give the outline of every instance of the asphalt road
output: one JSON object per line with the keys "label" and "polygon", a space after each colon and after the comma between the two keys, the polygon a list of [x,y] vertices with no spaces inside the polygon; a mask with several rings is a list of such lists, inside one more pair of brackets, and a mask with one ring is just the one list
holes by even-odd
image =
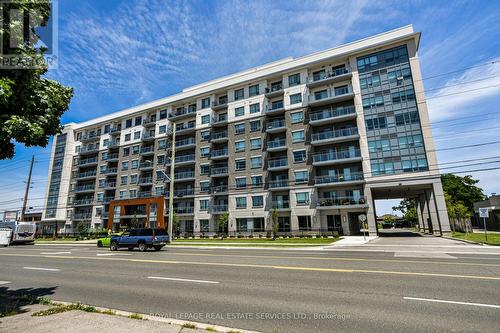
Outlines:
{"label": "asphalt road", "polygon": [[113,252],[91,246],[55,245],[14,246],[0,249],[0,292],[4,289],[32,291],[56,300],[71,301],[136,312],[267,332],[331,332],[335,331],[378,332],[404,331],[409,332],[497,332],[500,325],[500,251],[463,244],[440,243],[435,246],[395,238],[374,243],[369,246],[306,251],[281,249],[277,250],[167,248],[161,251],[144,253],[125,251]]}

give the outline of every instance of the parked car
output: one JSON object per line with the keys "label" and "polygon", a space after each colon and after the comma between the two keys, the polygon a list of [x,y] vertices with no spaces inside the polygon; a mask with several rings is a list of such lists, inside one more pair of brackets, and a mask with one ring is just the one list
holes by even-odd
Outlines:
{"label": "parked car", "polygon": [[12,230],[12,232],[10,240],[10,244],[19,243],[34,243],[35,238],[36,226],[35,222],[24,222],[15,221],[11,222],[0,222],[0,228],[8,228]]}
{"label": "parked car", "polygon": [[111,234],[105,237],[99,238],[97,241],[97,246],[100,247],[109,247],[110,245],[111,237],[114,236],[119,236],[123,233],[114,233],[116,234]]}
{"label": "parked car", "polygon": [[168,242],[168,232],[164,229],[160,229],[138,228],[123,232],[120,236],[112,236],[110,242],[110,250],[115,251],[121,248],[127,248],[132,251],[136,247],[142,252],[152,248],[157,251],[161,250]]}

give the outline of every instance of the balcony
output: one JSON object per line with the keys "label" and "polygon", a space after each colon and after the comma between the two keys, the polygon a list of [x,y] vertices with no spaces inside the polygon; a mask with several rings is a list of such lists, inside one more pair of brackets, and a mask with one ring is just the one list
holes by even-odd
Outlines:
{"label": "balcony", "polygon": [[86,134],[82,135],[79,141],[84,142],[100,140],[100,134],[99,134],[93,133],[95,134]]}
{"label": "balcony", "polygon": [[97,173],[94,169],[93,171],[89,171],[76,174],[76,179],[79,180],[94,178],[96,177]]}
{"label": "balcony", "polygon": [[180,181],[188,181],[193,180],[195,179],[195,175],[194,171],[183,171],[185,172],[181,172],[175,173],[174,178],[175,182]]}
{"label": "balcony", "polygon": [[331,103],[335,103],[344,101],[349,100],[354,98],[354,94],[350,87],[342,87],[340,88],[335,88],[333,91],[329,90],[325,90],[311,94],[309,97],[309,106],[318,106],[325,105]]}
{"label": "balcony", "polygon": [[214,195],[227,195],[228,191],[228,185],[216,185],[218,186],[213,186],[210,190],[210,192]]}
{"label": "balcony", "polygon": [[193,132],[196,130],[196,126],[194,122],[190,122],[188,123],[180,124],[176,125],[176,134],[184,134],[189,132]]}
{"label": "balcony", "polygon": [[317,133],[311,133],[311,145],[322,145],[326,144],[343,142],[357,140],[359,139],[358,129],[355,127],[350,128],[325,131]]}
{"label": "balcony", "polygon": [[287,158],[278,158],[276,159],[272,159],[268,160],[268,165],[267,169],[268,171],[272,171],[287,170],[288,168],[288,162]]}
{"label": "balcony", "polygon": [[184,197],[193,196],[194,194],[194,189],[190,188],[185,188],[187,189],[180,189],[174,190],[174,196],[177,197]]}
{"label": "balcony", "polygon": [[137,193],[137,197],[140,198],[150,198],[154,196],[152,191],[138,191]]}
{"label": "balcony", "polygon": [[119,135],[121,132],[121,127],[117,126],[116,127],[112,127],[110,130],[110,135],[114,136],[115,135]]}
{"label": "balcony", "polygon": [[139,165],[139,169],[142,171],[149,170],[153,169],[154,164],[153,161],[146,160],[146,161],[141,162]]}
{"label": "balcony", "polygon": [[90,220],[92,218],[92,214],[91,212],[89,213],[77,213],[72,216],[72,220],[75,221],[80,220]]}
{"label": "balcony", "polygon": [[151,127],[156,125],[156,119],[155,117],[153,118],[147,118],[143,119],[142,124],[145,127]]}
{"label": "balcony", "polygon": [[138,184],[141,185],[152,185],[153,183],[153,178],[151,177],[140,177],[138,181]]}
{"label": "balcony", "polygon": [[272,209],[281,210],[289,210],[290,208],[290,202],[287,200],[274,200],[272,201],[271,202],[271,207]]}
{"label": "balcony", "polygon": [[348,197],[332,197],[318,198],[316,205],[316,209],[331,209],[352,208],[367,208],[368,206],[366,202],[366,197],[354,197],[350,196]]}
{"label": "balcony", "polygon": [[278,120],[273,120],[268,122],[266,128],[266,132],[269,133],[277,133],[281,132],[286,131],[286,123],[284,119],[280,119]]}
{"label": "balcony", "polygon": [[212,122],[211,123],[212,126],[218,126],[227,125],[228,119],[228,118],[227,114],[221,114],[217,116],[212,118]]}
{"label": "balcony", "polygon": [[87,198],[83,199],[78,199],[74,200],[72,205],[75,206],[89,206],[93,205],[93,198]]}
{"label": "balcony", "polygon": [[219,213],[223,213],[228,212],[228,206],[227,204],[224,204],[220,205],[211,205],[209,209],[210,213],[214,214]]}
{"label": "balcony", "polygon": [[213,177],[223,177],[228,176],[228,167],[212,167],[210,171],[210,176]]}
{"label": "balcony", "polygon": [[319,187],[324,186],[341,185],[356,184],[360,184],[364,182],[363,172],[354,172],[348,175],[333,175],[315,176],[315,186]]}
{"label": "balcony", "polygon": [[150,155],[154,154],[154,146],[150,146],[146,147],[142,147],[140,150],[140,154],[143,155]]}
{"label": "balcony", "polygon": [[287,179],[283,179],[279,180],[270,180],[268,183],[269,190],[284,190],[289,188],[289,180]]}
{"label": "balcony", "polygon": [[345,107],[331,108],[325,110],[317,111],[311,113],[309,119],[309,124],[314,126],[317,125],[322,125],[354,119],[357,117],[356,111],[354,106],[349,106]]}
{"label": "balcony", "polygon": [[174,207],[174,213],[181,215],[190,215],[194,213],[194,207]]}
{"label": "balcony", "polygon": [[108,154],[103,156],[102,159],[104,161],[111,162],[118,161],[119,157],[119,154],[117,153],[111,153],[113,154]]}
{"label": "balcony", "polygon": [[90,192],[94,192],[95,188],[95,185],[93,184],[89,185],[76,186],[74,189],[74,192],[77,193]]}
{"label": "balcony", "polygon": [[352,78],[352,73],[349,68],[345,68],[340,68],[329,71],[321,71],[317,73],[312,75],[308,78],[307,85],[309,88],[313,88],[322,85],[328,84],[345,80]]}
{"label": "balcony", "polygon": [[272,84],[265,89],[265,96],[269,98],[281,95],[282,93],[283,95],[283,85],[280,81],[280,83],[276,83]]}
{"label": "balcony", "polygon": [[116,188],[116,182],[114,181],[105,181],[107,182],[103,182],[99,184],[99,188],[112,189]]}
{"label": "balcony", "polygon": [[215,132],[210,135],[210,141],[214,143],[225,142],[228,140],[228,133],[227,131],[223,131],[221,132]]}
{"label": "balcony", "polygon": [[279,114],[284,112],[285,110],[283,101],[276,101],[278,102],[273,102],[269,105],[266,106],[266,113],[269,114]]}
{"label": "balcony", "polygon": [[99,151],[99,145],[88,145],[90,146],[83,147],[80,149],[79,154],[82,155],[95,153]]}
{"label": "balcony", "polygon": [[118,170],[115,166],[114,168],[107,168],[105,169],[100,173],[108,175],[117,174]]}
{"label": "balcony", "polygon": [[189,108],[181,107],[183,108],[178,108],[174,111],[170,113],[169,112],[168,119],[172,121],[173,121],[189,117],[190,116],[195,116],[197,111],[196,108]]}
{"label": "balcony", "polygon": [[91,158],[83,159],[79,160],[78,165],[81,166],[87,166],[94,165],[98,163],[98,161],[97,157],[95,157]]}
{"label": "balcony", "polygon": [[223,97],[225,98],[220,98],[212,103],[212,109],[215,110],[219,110],[223,109],[227,107],[228,99],[227,97]]}
{"label": "balcony", "polygon": [[226,147],[225,149],[213,150],[210,154],[210,159],[214,160],[219,159],[223,159],[228,158],[228,150]]}
{"label": "balcony", "polygon": [[195,154],[190,154],[188,155],[176,156],[175,158],[175,162],[176,166],[184,165],[189,164],[195,163]]}
{"label": "balcony", "polygon": [[189,138],[183,139],[175,142],[176,150],[178,150],[187,149],[196,147],[196,142],[195,138],[191,137]]}
{"label": "balcony", "polygon": [[105,196],[107,197],[103,197],[101,200],[97,201],[102,204],[108,204],[112,201],[115,200],[114,196]]}
{"label": "balcony", "polygon": [[284,139],[274,139],[276,140],[269,141],[267,145],[267,151],[269,152],[273,152],[287,150],[286,140]]}
{"label": "balcony", "polygon": [[352,149],[354,150],[349,150],[335,151],[331,150],[327,152],[323,152],[319,153],[313,155],[313,165],[316,166],[329,165],[362,161],[361,153],[359,149]]}
{"label": "balcony", "polygon": [[108,149],[112,149],[119,148],[120,144],[120,141],[118,140],[112,140],[114,141],[110,141],[107,147]]}
{"label": "balcony", "polygon": [[155,139],[155,133],[153,132],[151,133],[143,133],[143,135],[141,137],[141,141],[146,142],[154,141]]}

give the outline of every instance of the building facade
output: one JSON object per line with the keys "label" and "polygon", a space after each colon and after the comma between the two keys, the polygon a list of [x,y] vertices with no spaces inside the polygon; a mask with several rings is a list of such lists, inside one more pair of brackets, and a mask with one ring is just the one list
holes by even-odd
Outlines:
{"label": "building facade", "polygon": [[[80,221],[94,227],[163,226],[167,220],[169,199],[173,198],[175,218],[183,234],[216,233],[220,227],[220,216],[228,216],[227,230],[234,234],[264,233],[271,230],[272,215],[277,216],[280,233],[291,233],[324,231],[348,235],[358,234],[362,227],[359,216],[366,215],[369,233],[377,233],[375,199],[412,198],[417,201],[420,227],[427,232],[450,231],[434,148],[417,53],[420,35],[409,26],[296,59],[288,58],[185,89],[179,94],[78,124],[67,124],[54,141],[43,222],[57,225],[60,230],[71,232]],[[175,166],[174,193],[169,193],[169,178],[171,165]]]}

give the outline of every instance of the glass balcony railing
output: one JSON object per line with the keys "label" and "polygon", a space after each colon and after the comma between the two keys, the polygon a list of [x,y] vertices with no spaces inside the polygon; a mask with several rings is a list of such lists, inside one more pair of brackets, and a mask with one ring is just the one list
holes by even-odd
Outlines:
{"label": "glass balcony railing", "polygon": [[80,153],[88,153],[95,152],[99,150],[99,145],[88,145],[90,146],[83,147],[80,149]]}
{"label": "glass balcony railing", "polygon": [[118,172],[118,168],[114,167],[116,168],[108,168],[104,169],[101,173],[106,174],[111,174],[116,173]]}
{"label": "glass balcony railing", "polygon": [[184,108],[178,108],[174,111],[169,114],[169,118],[173,118],[185,115],[196,113],[196,108],[188,108],[182,107]]}
{"label": "glass balcony railing", "polygon": [[343,197],[324,197],[318,198],[317,205],[319,207],[337,206],[350,205],[362,205],[366,204],[366,198],[362,196],[360,197],[347,196]]}
{"label": "glass balcony railing", "polygon": [[194,195],[194,189],[190,188],[186,188],[188,189],[180,189],[174,190],[174,196],[178,196],[178,197]]}
{"label": "glass balcony railing", "polygon": [[175,179],[179,179],[194,178],[194,171],[186,171],[184,172],[180,172],[175,174]]}
{"label": "glass balcony railing", "polygon": [[212,107],[217,108],[217,107],[221,107],[227,105],[228,101],[228,98],[226,97],[222,97],[224,98],[220,98],[212,103]]}
{"label": "glass balcony railing", "polygon": [[94,177],[98,174],[97,173],[96,171],[87,171],[89,172],[78,173],[76,176],[76,178],[81,178]]}
{"label": "glass balcony railing", "polygon": [[227,212],[228,210],[228,206],[227,204],[223,204],[221,205],[214,205],[210,206],[210,211],[213,212],[217,213],[218,212]]}
{"label": "glass balcony railing", "polygon": [[152,184],[153,180],[152,177],[140,177],[138,183],[141,184]]}
{"label": "glass balcony railing", "polygon": [[273,102],[269,105],[267,106],[267,110],[268,112],[272,112],[278,110],[280,110],[284,108],[284,104],[283,101],[279,101],[277,102]]}
{"label": "glass balcony railing", "polygon": [[283,88],[283,84],[281,83],[275,83],[277,84],[272,84],[265,89],[266,94],[267,93],[271,93],[281,91]]}
{"label": "glass balcony railing", "polygon": [[363,174],[362,172],[353,172],[347,175],[330,175],[316,176],[315,181],[316,184],[340,183],[342,182],[355,181],[363,180],[364,179]]}
{"label": "glass balcony railing", "polygon": [[311,136],[311,140],[312,142],[332,139],[356,135],[358,134],[358,129],[355,127],[351,127],[353,128],[349,128],[336,130],[325,131],[317,133],[312,133]]}
{"label": "glass balcony railing", "polygon": [[224,132],[216,132],[211,134],[210,136],[210,140],[212,140],[223,139],[228,138],[228,132],[226,131],[222,131]]}
{"label": "glass balcony railing", "polygon": [[211,192],[215,194],[218,193],[223,193],[228,191],[228,186],[226,185],[216,185],[218,186],[214,186],[211,188]]}
{"label": "glass balcony railing", "polygon": [[354,106],[349,106],[345,107],[341,107],[333,109],[328,109],[314,112],[310,114],[310,121],[316,121],[338,117],[344,116],[357,113],[356,112]]}
{"label": "glass balcony railing", "polygon": [[212,124],[223,123],[223,122],[227,122],[228,118],[227,114],[222,114],[217,116],[216,116],[212,118]]}
{"label": "glass balcony railing", "polygon": [[191,154],[189,155],[176,156],[175,158],[175,162],[177,163],[188,162],[195,161],[195,155],[193,154]]}
{"label": "glass balcony railing", "polygon": [[268,169],[284,167],[287,167],[288,165],[288,160],[285,158],[280,158],[278,159],[270,159],[268,162]]}
{"label": "glass balcony railing", "polygon": [[192,207],[174,207],[174,212],[178,214],[192,214],[194,212],[194,208]]}
{"label": "glass balcony railing", "polygon": [[288,187],[289,185],[289,180],[287,179],[283,179],[281,180],[272,180],[268,182],[269,188],[277,188]]}
{"label": "glass balcony railing", "polygon": [[286,124],[284,119],[280,119],[278,120],[273,120],[267,123],[267,129],[271,130],[272,129],[282,128],[285,127],[285,123]]}
{"label": "glass balcony railing", "polygon": [[90,219],[92,218],[92,213],[77,213],[73,215],[73,219],[75,220]]}
{"label": "glass balcony railing", "polygon": [[81,167],[81,165],[92,164],[97,163],[98,161],[97,157],[93,158],[83,159],[78,162],[78,163]]}
{"label": "glass balcony railing", "polygon": [[176,147],[180,147],[189,145],[196,144],[196,142],[195,138],[188,138],[184,139],[181,139],[183,140],[176,141]]}
{"label": "glass balcony railing", "polygon": [[142,147],[140,150],[140,152],[141,154],[146,153],[150,153],[154,151],[154,147],[152,146],[148,146],[150,147]]}
{"label": "glass balcony railing", "polygon": [[195,123],[193,122],[189,122],[191,123],[187,123],[176,125],[176,131],[178,132],[186,130],[193,129],[195,128]]}
{"label": "glass balcony railing", "polygon": [[217,150],[213,150],[210,155],[212,157],[216,157],[227,156],[228,154],[228,149],[221,149]]}
{"label": "glass balcony railing", "polygon": [[346,74],[347,74],[351,71],[348,68],[344,67],[342,68],[338,68],[333,70],[327,71],[322,71],[315,73],[311,76],[309,78],[309,82],[316,82],[327,79],[335,77]]}
{"label": "glass balcony railing", "polygon": [[91,191],[95,189],[95,185],[81,185],[83,186],[79,186],[75,187],[75,191],[77,192],[86,191]]}
{"label": "glass balcony railing", "polygon": [[108,154],[103,156],[102,159],[103,160],[107,161],[115,159],[118,159],[119,158],[119,154],[118,153],[114,153],[112,154]]}
{"label": "glass balcony railing", "polygon": [[276,200],[271,202],[271,207],[274,209],[286,209],[290,208],[290,202],[287,200]]}
{"label": "glass balcony railing", "polygon": [[213,175],[227,174],[228,172],[228,167],[215,167],[210,170],[210,174]]}
{"label": "glass balcony railing", "polygon": [[339,160],[360,157],[361,153],[359,149],[355,149],[353,150],[335,151],[331,151],[319,153],[313,155],[313,161],[316,162],[322,162]]}
{"label": "glass balcony railing", "polygon": [[270,149],[284,147],[286,146],[286,140],[284,139],[281,139],[277,140],[269,141],[267,146],[269,150]]}
{"label": "glass balcony railing", "polygon": [[92,205],[93,203],[93,199],[91,198],[88,198],[84,199],[77,199],[73,201],[73,205]]}
{"label": "glass balcony railing", "polygon": [[347,94],[352,93],[352,89],[347,86],[346,87],[342,87],[336,88],[332,91],[330,90],[325,90],[317,92],[309,96],[309,102],[315,102],[326,99],[331,98],[332,98]]}
{"label": "glass balcony railing", "polygon": [[153,168],[153,162],[151,161],[144,161],[139,164],[139,168],[144,169],[149,168]]}

